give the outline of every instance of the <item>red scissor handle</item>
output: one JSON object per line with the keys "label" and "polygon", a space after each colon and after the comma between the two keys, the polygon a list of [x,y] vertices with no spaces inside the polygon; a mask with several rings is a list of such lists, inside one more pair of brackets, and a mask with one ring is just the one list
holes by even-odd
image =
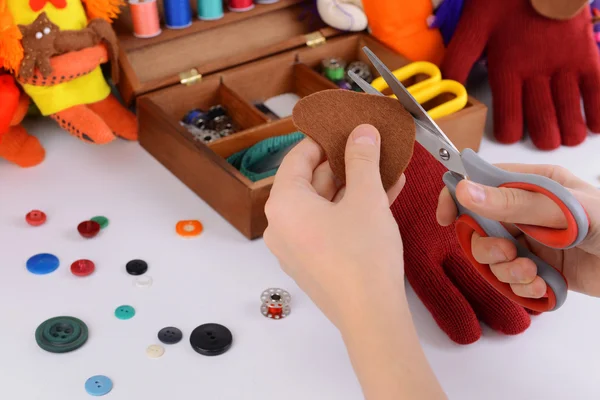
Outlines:
{"label": "red scissor handle", "polygon": [[561,210],[567,222],[567,229],[557,229],[533,225],[519,224],[515,224],[523,233],[546,246],[559,249],[563,248],[567,248],[573,244],[577,238],[578,234],[578,227],[576,219],[567,206],[553,193],[539,186],[533,184],[520,182],[511,182],[500,185],[499,187],[519,189],[531,192],[539,193],[551,199]]}
{"label": "red scissor handle", "polygon": [[471,247],[473,233],[476,232],[483,237],[488,237],[487,234],[471,216],[464,214],[459,216],[455,224],[457,236],[461,247],[470,262],[486,280],[497,290],[507,298],[524,307],[534,311],[544,312],[553,310],[556,306],[556,296],[548,284],[547,291],[544,297],[537,299],[520,297],[513,292],[510,284],[498,280],[491,270],[489,265],[485,265],[477,262],[473,255],[472,246]]}

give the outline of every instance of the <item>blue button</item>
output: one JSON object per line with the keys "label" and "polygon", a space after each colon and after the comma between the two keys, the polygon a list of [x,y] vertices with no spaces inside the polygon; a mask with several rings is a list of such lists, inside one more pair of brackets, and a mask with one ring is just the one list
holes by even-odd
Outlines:
{"label": "blue button", "polygon": [[133,318],[135,314],[135,309],[132,307],[128,305],[122,305],[115,310],[115,315],[118,319],[125,320]]}
{"label": "blue button", "polygon": [[45,253],[41,253],[33,256],[27,260],[26,266],[29,272],[38,275],[48,274],[54,271],[58,268],[59,264],[59,260],[55,255]]}
{"label": "blue button", "polygon": [[101,396],[105,395],[111,391],[113,387],[113,383],[108,377],[101,375],[96,375],[98,376],[93,376],[88,379],[85,383],[85,389],[87,393],[93,396]]}

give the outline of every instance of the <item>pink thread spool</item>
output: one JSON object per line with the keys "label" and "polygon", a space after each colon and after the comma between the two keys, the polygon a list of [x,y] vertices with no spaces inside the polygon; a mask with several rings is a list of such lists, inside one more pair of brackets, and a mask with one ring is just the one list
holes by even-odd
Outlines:
{"label": "pink thread spool", "polygon": [[237,12],[243,12],[251,10],[255,7],[254,2],[253,0],[229,0],[228,3],[228,7],[230,11]]}
{"label": "pink thread spool", "polygon": [[133,35],[139,38],[149,38],[157,36],[161,34],[160,21],[157,3],[157,0],[128,0],[133,26]]}

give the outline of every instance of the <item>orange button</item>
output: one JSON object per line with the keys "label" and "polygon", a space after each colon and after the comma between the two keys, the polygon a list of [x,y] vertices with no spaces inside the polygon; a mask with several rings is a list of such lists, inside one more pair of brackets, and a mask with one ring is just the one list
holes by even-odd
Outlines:
{"label": "orange button", "polygon": [[192,237],[197,236],[201,234],[203,230],[203,225],[197,220],[181,220],[176,225],[176,231],[180,236],[187,237]]}

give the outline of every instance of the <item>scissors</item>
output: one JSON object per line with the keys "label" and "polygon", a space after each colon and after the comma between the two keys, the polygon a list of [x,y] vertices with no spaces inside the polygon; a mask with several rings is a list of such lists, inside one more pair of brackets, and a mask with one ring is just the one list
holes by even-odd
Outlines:
{"label": "scissors", "polygon": [[[541,259],[518,242],[504,227],[501,223],[480,216],[462,206],[456,198],[456,186],[464,178],[485,185],[495,187],[515,188],[543,194],[559,206],[568,223],[567,229],[553,229],[539,226],[516,224],[518,229],[533,240],[555,249],[567,249],[579,245],[588,234],[590,223],[585,209],[567,189],[555,181],[540,175],[509,172],[496,167],[486,162],[471,149],[464,149],[461,153],[408,91],[392,73],[368,48],[364,46],[363,50],[379,73],[390,87],[398,100],[414,118],[416,129],[416,140],[443,165],[448,169],[442,179],[458,208],[458,217],[455,225],[458,239],[461,246],[470,262],[489,283],[504,296],[521,305],[532,310],[541,312],[557,310],[565,303],[568,289],[566,280],[561,272]],[[537,274],[547,283],[547,291],[544,297],[537,299],[523,298],[513,293],[509,284],[500,282],[491,271],[488,265],[482,265],[475,260],[471,247],[471,238],[474,231],[483,236],[509,239],[516,246],[518,257],[529,258],[537,265]],[[384,95],[354,73],[350,72],[351,77],[366,94]]]}
{"label": "scissors", "polygon": [[[442,79],[441,73],[439,69],[435,64],[424,61],[420,61],[411,63],[392,72],[395,77],[401,82],[420,74],[428,75],[428,78],[409,87],[407,89],[419,104],[423,104],[444,93],[450,93],[455,95],[455,97],[427,111],[431,118],[435,120],[462,110],[466,106],[468,99],[468,95],[465,87],[458,82],[453,80]],[[389,87],[385,80],[381,76],[371,81],[371,86],[381,92]],[[389,96],[395,98],[393,94]]]}

